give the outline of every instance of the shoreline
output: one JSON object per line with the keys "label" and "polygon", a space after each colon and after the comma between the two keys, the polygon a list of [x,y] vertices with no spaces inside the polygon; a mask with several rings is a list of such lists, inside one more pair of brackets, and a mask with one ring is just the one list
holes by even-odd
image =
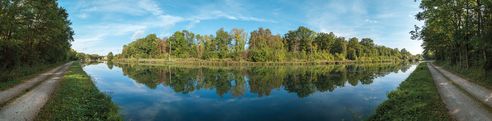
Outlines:
{"label": "shoreline", "polygon": [[116,104],[113,103],[110,96],[105,94],[99,90],[98,90],[91,77],[83,70],[81,65],[79,62],[75,62],[70,66],[68,70],[63,77],[59,84],[55,89],[55,91],[51,94],[50,98],[37,115],[35,119],[39,121],[64,120],[99,120],[118,121],[123,119],[119,114],[119,110]]}
{"label": "shoreline", "polygon": [[111,62],[126,64],[152,64],[175,65],[183,65],[216,66],[281,66],[286,65],[284,66],[311,65],[331,65],[354,64],[369,64],[392,63],[412,63],[412,61],[396,60],[371,61],[356,60],[354,61],[350,60],[340,61],[293,61],[271,62],[253,62],[249,61],[219,60],[211,60],[189,59],[177,59],[173,60],[163,59],[116,59]]}
{"label": "shoreline", "polygon": [[388,99],[379,105],[375,112],[368,120],[371,121],[403,120],[451,120],[453,119],[448,113],[446,106],[442,100],[429,70],[426,66],[426,63],[420,63],[417,67],[415,71],[410,74],[405,81],[402,82],[396,90],[394,90],[387,94]]}

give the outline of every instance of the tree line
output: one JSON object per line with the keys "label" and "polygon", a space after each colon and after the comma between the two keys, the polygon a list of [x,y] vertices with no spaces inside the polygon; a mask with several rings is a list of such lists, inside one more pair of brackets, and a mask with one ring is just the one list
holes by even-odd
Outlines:
{"label": "tree line", "polygon": [[0,0],[0,69],[4,74],[16,68],[23,67],[32,67],[38,65],[52,64],[54,63],[61,62],[74,57],[73,54],[76,52],[70,48],[74,33],[71,27],[70,28],[71,23],[68,19],[68,15],[65,9],[58,6],[56,0]]}
{"label": "tree line", "polygon": [[488,0],[422,0],[420,7],[423,10],[416,15],[416,19],[426,22],[422,27],[415,26],[415,30],[410,32],[413,39],[418,39],[423,40],[424,56],[434,58],[439,61],[449,62],[450,64],[465,68],[474,67],[480,67],[486,69],[492,69],[492,16],[492,1]]}
{"label": "tree line", "polygon": [[228,32],[222,28],[216,31],[216,35],[206,35],[196,34],[187,30],[177,31],[169,37],[159,38],[153,33],[143,38],[138,39],[124,46],[121,54],[114,56],[118,58],[167,58],[171,57],[176,58],[193,58],[209,60],[224,59],[238,61],[243,60],[257,62],[301,61],[343,61],[347,60],[358,61],[388,61],[411,60],[418,59],[405,49],[391,48],[380,45],[376,45],[372,39],[368,38],[364,38],[360,39],[355,37],[347,39],[343,37],[337,36],[333,33],[316,32],[305,27],[301,26],[295,30],[291,30],[283,35],[278,34],[274,35],[269,29],[260,28],[249,33],[249,35],[242,29],[235,28]]}

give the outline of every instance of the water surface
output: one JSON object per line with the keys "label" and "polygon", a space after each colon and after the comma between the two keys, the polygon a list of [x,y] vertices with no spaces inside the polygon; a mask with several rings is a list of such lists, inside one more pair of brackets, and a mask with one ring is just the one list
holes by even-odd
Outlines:
{"label": "water surface", "polygon": [[120,107],[120,112],[125,120],[172,120],[219,121],[223,120],[232,121],[259,121],[280,120],[284,121],[337,120],[362,120],[373,114],[378,105],[387,99],[386,95],[397,87],[415,69],[415,65],[395,64],[338,65],[334,66],[304,66],[288,67],[284,66],[266,67],[207,67],[185,66],[155,66],[118,64],[118,65],[100,63],[84,66],[84,70],[93,78],[98,89],[111,96],[113,101]]}

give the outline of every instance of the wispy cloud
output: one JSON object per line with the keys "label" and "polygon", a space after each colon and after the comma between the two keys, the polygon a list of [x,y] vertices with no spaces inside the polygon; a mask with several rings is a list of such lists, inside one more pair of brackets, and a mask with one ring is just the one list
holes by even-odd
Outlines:
{"label": "wispy cloud", "polygon": [[266,27],[271,29],[273,33],[283,33],[298,26],[307,26],[321,32],[334,32],[338,35],[348,37],[369,37],[375,39],[378,44],[382,44],[390,47],[407,48],[413,53],[418,53],[422,50],[418,42],[409,39],[408,33],[416,23],[413,16],[418,10],[418,5],[412,1],[404,1],[396,2],[389,0],[352,0],[348,1],[340,0],[285,1],[279,0],[267,1],[233,0],[200,1],[172,0],[105,0],[101,1],[91,0],[82,0],[78,1],[60,1],[61,5],[69,11],[75,33],[75,40],[72,44],[75,50],[90,53],[105,54],[109,52],[119,53],[123,45],[153,32],[161,37],[171,35],[175,30],[187,29],[198,33],[209,34],[221,27],[239,27],[250,31],[259,27]]}
{"label": "wispy cloud", "polygon": [[106,0],[102,1],[78,1],[72,6],[69,7],[71,14],[75,14],[76,19],[80,19],[82,24],[88,21],[92,22],[74,27],[76,34],[73,48],[79,51],[91,53],[91,52],[95,52],[99,54],[104,54],[110,51],[116,52],[117,53],[121,51],[121,46],[137,38],[143,37],[148,32],[156,33],[160,35],[164,33],[170,33],[169,30],[179,23],[184,22],[188,23],[185,27],[190,30],[193,26],[200,23],[201,21],[219,19],[225,19],[239,21],[270,22],[274,22],[274,21],[250,16],[246,16],[239,12],[243,12],[241,5],[232,1],[223,1],[227,3],[225,8],[219,8],[217,4],[213,3],[190,11],[194,11],[197,13],[186,16],[173,15],[163,10],[156,1],[150,0],[141,0],[137,1],[129,0]]}
{"label": "wispy cloud", "polygon": [[206,20],[222,19],[226,19],[240,21],[262,22],[271,23],[276,23],[276,21],[274,20],[270,20],[263,18],[256,17],[248,15],[249,13],[247,8],[246,10],[241,2],[242,1],[228,0],[223,0],[216,3],[213,3],[201,6],[195,9],[196,10],[196,14],[192,16],[189,16],[187,20],[191,22],[187,25],[188,29],[193,27],[194,25]]}
{"label": "wispy cloud", "polygon": [[[120,52],[123,44],[132,40],[143,36],[145,31],[149,29],[156,28],[162,29],[163,31],[172,27],[176,24],[184,20],[183,18],[166,14],[154,1],[150,0],[131,1],[111,0],[106,0],[104,1],[79,1],[85,4],[77,4],[75,7],[79,12],[77,17],[85,20],[92,19],[88,21],[99,21],[86,25],[76,26],[75,29],[76,34],[73,48],[79,51],[90,53],[104,54],[111,51],[114,52]],[[131,16],[140,18],[133,20],[123,20],[128,17],[123,18],[119,17],[115,17],[116,15]],[[112,18],[110,19],[100,19],[102,18]],[[95,17],[101,17],[99,18],[93,18]]]}
{"label": "wispy cloud", "polygon": [[[310,3],[306,6],[316,6],[313,4],[318,4],[317,7],[309,7],[305,8],[307,17],[306,20],[309,25],[314,27],[323,32],[333,32],[340,36],[351,37],[366,37],[373,38],[377,44],[385,45],[391,47],[400,48],[406,48],[415,54],[421,52],[422,50],[418,41],[414,41],[410,39],[410,35],[408,33],[414,24],[419,24],[419,22],[412,18],[408,18],[408,15],[414,15],[415,10],[419,6],[412,1],[408,1],[396,3],[390,0],[380,0],[376,1],[358,0],[345,1],[331,0],[333,1],[321,2],[319,1]],[[414,44],[406,44],[408,43],[416,43]]]}

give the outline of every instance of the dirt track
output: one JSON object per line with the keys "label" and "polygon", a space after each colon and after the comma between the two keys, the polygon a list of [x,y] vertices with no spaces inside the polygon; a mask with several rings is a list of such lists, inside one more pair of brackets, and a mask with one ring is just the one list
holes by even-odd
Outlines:
{"label": "dirt track", "polygon": [[464,91],[450,81],[430,64],[428,63],[427,65],[437,87],[441,97],[443,101],[446,105],[451,114],[456,120],[461,121],[492,121],[492,113],[488,109],[489,107],[483,104],[479,101],[474,98],[475,97],[470,96]]}
{"label": "dirt track", "polygon": [[[70,66],[73,62],[70,62],[38,76],[30,80],[41,81],[43,82],[24,94],[18,97],[17,95],[22,93],[22,91],[27,90],[37,83],[29,81],[19,85],[22,87],[15,86],[19,89],[9,89],[5,91],[12,91],[10,92],[0,92],[0,94],[5,93],[11,95],[7,98],[19,97],[6,104],[1,108],[0,113],[0,120],[4,121],[28,121],[33,120],[39,111],[44,105],[48,100],[58,83],[63,77],[63,76],[66,71]],[[9,100],[7,99],[1,99],[4,100]]]}
{"label": "dirt track", "polygon": [[478,99],[482,102],[486,104],[490,107],[492,107],[492,91],[486,88],[474,83],[460,77],[450,72],[445,70],[440,67],[433,65],[431,65],[435,68],[451,81],[455,84],[459,86],[464,90],[470,94],[474,97]]}

